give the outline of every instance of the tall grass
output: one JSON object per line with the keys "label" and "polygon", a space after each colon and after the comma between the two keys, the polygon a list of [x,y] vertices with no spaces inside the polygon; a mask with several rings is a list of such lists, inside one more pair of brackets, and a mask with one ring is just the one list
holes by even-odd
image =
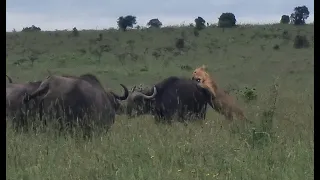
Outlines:
{"label": "tall grass", "polygon": [[[141,83],[152,84],[171,75],[190,77],[193,69],[203,64],[207,65],[211,74],[222,88],[227,89],[235,96],[248,117],[254,123],[246,124],[236,121],[230,124],[225,121],[224,117],[209,109],[206,120],[187,124],[175,123],[171,125],[156,124],[151,116],[144,116],[128,119],[126,115],[117,116],[115,123],[107,134],[98,135],[89,140],[71,136],[67,134],[59,136],[54,128],[49,127],[44,131],[30,131],[26,133],[16,133],[10,126],[11,120],[7,119],[6,137],[7,141],[7,179],[172,179],[298,179],[313,179],[314,171],[314,121],[313,113],[314,85],[313,66],[314,62],[313,25],[300,26],[282,25],[261,25],[224,29],[212,27],[200,31],[199,37],[194,36],[193,29],[186,27],[134,30],[125,32],[113,31],[79,31],[79,37],[73,37],[71,32],[7,33],[7,73],[16,82],[44,79],[48,69],[55,74],[67,74],[78,75],[90,72],[98,76],[105,86],[120,93],[120,83],[130,86]],[[295,38],[297,34],[306,36],[310,46],[299,49],[294,48]],[[180,48],[176,47],[176,39],[183,39],[185,45]]]}

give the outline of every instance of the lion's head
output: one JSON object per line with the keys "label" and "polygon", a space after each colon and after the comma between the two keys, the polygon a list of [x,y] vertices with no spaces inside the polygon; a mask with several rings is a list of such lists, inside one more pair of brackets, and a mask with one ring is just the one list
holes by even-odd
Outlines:
{"label": "lion's head", "polygon": [[205,65],[202,65],[202,66],[195,69],[192,74],[192,80],[196,80],[196,81],[201,83],[207,86],[211,89],[212,93],[216,94],[217,88],[218,88],[216,83],[211,77],[207,71],[207,69]]}
{"label": "lion's head", "polygon": [[205,65],[202,65],[202,66],[195,69],[192,75],[192,80],[196,80],[198,82],[203,83],[207,82],[205,81],[211,78],[210,77],[208,73],[205,71],[207,70]]}

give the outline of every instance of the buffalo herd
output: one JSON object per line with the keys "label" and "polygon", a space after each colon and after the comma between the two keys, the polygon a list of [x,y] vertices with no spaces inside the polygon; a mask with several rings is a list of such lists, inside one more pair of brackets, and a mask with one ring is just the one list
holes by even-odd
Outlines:
{"label": "buffalo herd", "polygon": [[14,83],[11,78],[7,75],[8,81],[6,85],[6,113],[16,127],[24,127],[31,119],[35,119],[38,114],[41,122],[45,123],[50,119],[54,119],[60,123],[74,124],[75,122],[84,127],[90,127],[92,124],[109,129],[111,125],[115,122],[115,118],[122,106],[126,106],[124,112],[128,117],[132,117],[134,111],[136,116],[147,114],[153,115],[156,122],[162,122],[171,123],[173,119],[183,122],[194,119],[205,119],[206,114],[207,104],[214,109],[212,101],[213,95],[209,89],[200,85],[197,81],[186,78],[171,76],[156,83],[151,87],[138,89],[134,87],[130,92],[125,85],[120,84],[124,90],[124,95],[119,95],[104,87],[95,75],[90,74],[86,74],[79,76],[61,75],[50,75],[41,81],[21,83]]}

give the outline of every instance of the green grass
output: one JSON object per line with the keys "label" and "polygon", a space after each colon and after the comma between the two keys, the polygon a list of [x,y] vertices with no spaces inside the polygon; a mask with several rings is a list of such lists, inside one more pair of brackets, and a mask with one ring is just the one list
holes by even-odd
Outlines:
{"label": "green grass", "polygon": [[[313,114],[314,84],[314,62],[313,25],[298,26],[286,25],[263,25],[259,26],[246,26],[224,30],[213,27],[200,31],[200,37],[195,37],[192,28],[184,27],[156,29],[132,30],[127,32],[113,31],[81,31],[79,37],[72,37],[70,32],[11,33],[7,33],[7,58],[6,63],[7,73],[16,82],[40,80],[47,76],[47,69],[56,74],[67,74],[78,75],[90,72],[98,76],[105,86],[120,93],[120,83],[130,86],[141,83],[151,84],[171,75],[190,77],[193,69],[203,64],[207,65],[211,74],[222,88],[239,90],[231,92],[236,98],[253,124],[244,126],[237,122],[226,124],[223,117],[209,108],[206,121],[192,123],[187,126],[177,122],[172,125],[157,125],[149,115],[127,120],[126,115],[116,116],[116,122],[109,133],[88,141],[67,136],[55,136],[54,130],[40,133],[14,133],[12,129],[7,127],[7,179],[157,179],[161,180],[166,179],[274,179],[289,180],[314,179],[314,118]],[[311,47],[300,49],[293,48],[294,39],[298,34],[307,36]],[[257,99],[248,101],[244,98],[245,87],[254,88]],[[185,48],[179,51],[175,46],[176,38],[185,38]],[[101,45],[105,46],[108,52],[103,52],[100,58],[92,51],[97,51]],[[96,41],[100,33],[103,37],[102,41]],[[279,46],[278,50],[274,49],[275,44]],[[285,30],[289,35],[282,35]],[[33,66],[30,59],[34,59]]]}

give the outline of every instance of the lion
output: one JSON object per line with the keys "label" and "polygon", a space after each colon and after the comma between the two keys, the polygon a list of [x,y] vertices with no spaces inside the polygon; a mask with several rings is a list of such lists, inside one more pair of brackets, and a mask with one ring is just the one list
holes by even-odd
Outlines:
{"label": "lion", "polygon": [[212,93],[214,98],[212,100],[214,105],[214,109],[219,113],[223,115],[224,115],[227,120],[233,120],[234,114],[236,115],[238,119],[245,120],[246,118],[242,110],[237,106],[234,98],[230,96],[227,92],[222,89],[219,88],[216,82],[210,75],[207,71],[207,69],[205,65],[201,65],[203,66],[197,68],[193,71],[192,78],[192,79],[197,81],[201,83],[202,86],[207,86],[210,90]]}

